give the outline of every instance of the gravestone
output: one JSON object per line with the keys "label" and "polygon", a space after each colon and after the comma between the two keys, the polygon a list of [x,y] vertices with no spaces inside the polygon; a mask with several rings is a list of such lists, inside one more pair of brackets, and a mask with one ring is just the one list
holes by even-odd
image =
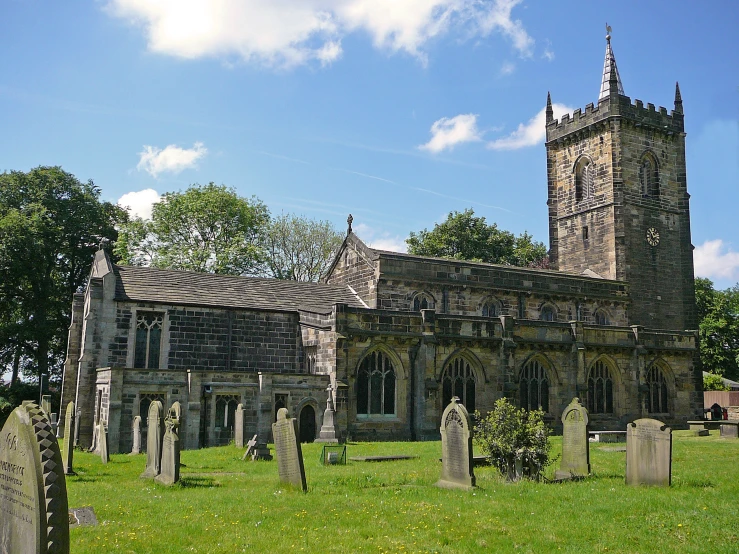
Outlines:
{"label": "gravestone", "polygon": [[42,401],[41,408],[48,420],[51,418],[51,395],[42,395]]}
{"label": "gravestone", "polygon": [[179,424],[179,416],[181,413],[174,405],[170,409],[167,417],[165,421],[166,431],[163,441],[160,473],[155,478],[156,481],[165,485],[172,485],[180,480],[180,441],[177,432]]}
{"label": "gravestone", "polygon": [[154,478],[160,473],[161,465],[161,458],[163,434],[162,405],[160,401],[156,400],[151,402],[148,413],[147,424],[148,422],[147,447],[147,456],[146,469],[141,475],[142,478]]}
{"label": "gravestone", "polygon": [[75,407],[74,402],[69,402],[66,410],[64,427],[66,435],[63,445],[63,452],[62,456],[64,471],[65,475],[74,475],[73,466],[73,435],[72,431],[75,418]]}
{"label": "gravestone", "polygon": [[235,413],[235,422],[234,427],[235,439],[235,446],[238,448],[243,448],[244,444],[244,409],[243,404],[239,403],[237,407]]}
{"label": "gravestone", "polygon": [[288,418],[288,411],[285,407],[278,410],[277,420],[272,426],[273,437],[275,446],[280,481],[299,487],[305,492],[307,488],[301,446],[298,440],[298,426],[296,418]]}
{"label": "gravestone", "polygon": [[653,419],[644,418],[635,421],[627,425],[626,480],[626,485],[642,485],[671,486],[671,470],[672,438],[671,429],[661,422]]}
{"label": "gravestone", "polygon": [[254,448],[252,452],[252,461],[256,461],[260,460],[267,461],[271,461],[273,458],[270,452],[270,450],[265,442],[258,442]]}
{"label": "gravestone", "polygon": [[589,419],[587,409],[581,405],[578,398],[574,398],[564,410],[561,418],[563,425],[562,452],[560,469],[555,472],[555,479],[565,479],[573,477],[584,477],[590,474],[589,449],[589,444],[587,427]]}
{"label": "gravestone", "polygon": [[0,433],[0,544],[0,552],[16,554],[69,554],[69,531],[68,504],[66,484],[59,447],[48,420],[37,404],[26,401],[11,413]]}
{"label": "gravestone", "polygon": [[471,420],[466,408],[459,402],[459,397],[453,397],[451,401],[442,414],[440,431],[442,440],[442,470],[440,479],[435,485],[445,488],[453,488],[470,489],[475,486],[476,480],[473,469],[472,433]]}
{"label": "gravestone", "polygon": [[245,452],[241,460],[245,460],[249,454],[252,454],[257,444],[257,434],[255,434],[252,438],[252,439],[247,442],[247,447]]}
{"label": "gravestone", "polygon": [[332,387],[330,383],[327,389],[328,395],[326,408],[324,412],[322,425],[319,434],[319,438],[314,442],[335,443],[339,443],[338,439],[336,435],[335,421],[335,411],[333,403]]}
{"label": "gravestone", "polygon": [[170,408],[169,415],[173,420],[174,424],[173,431],[179,436],[179,431],[182,420],[182,410],[181,405],[179,401],[175,401]]}
{"label": "gravestone", "polygon": [[132,424],[132,438],[133,442],[131,454],[139,454],[141,450],[141,430],[140,426],[141,422],[141,416],[134,416]]}
{"label": "gravestone", "polygon": [[110,460],[108,446],[108,436],[107,429],[106,425],[102,422],[100,422],[97,427],[97,431],[99,450],[99,454],[101,458],[103,464],[107,464]]}

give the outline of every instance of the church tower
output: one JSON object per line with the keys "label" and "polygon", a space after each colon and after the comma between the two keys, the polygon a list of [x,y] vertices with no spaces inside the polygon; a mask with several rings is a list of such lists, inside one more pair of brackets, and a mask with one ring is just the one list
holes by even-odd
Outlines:
{"label": "church tower", "polygon": [[629,324],[659,329],[696,329],[693,262],[686,174],[684,118],[679,85],[675,90],[674,108],[669,115],[665,108],[632,100],[625,94],[611,45],[609,26],[598,105],[588,104],[584,113],[579,109],[557,121],[553,117],[551,98],[547,97],[546,138],[551,266],[559,270],[626,281],[629,286],[631,305],[629,309]]}

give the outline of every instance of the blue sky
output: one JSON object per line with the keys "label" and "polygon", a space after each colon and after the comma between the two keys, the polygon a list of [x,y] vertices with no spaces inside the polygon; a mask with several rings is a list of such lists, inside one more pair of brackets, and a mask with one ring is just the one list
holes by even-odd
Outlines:
{"label": "blue sky", "polygon": [[612,25],[612,44],[626,95],[672,109],[675,81],[680,81],[686,119],[688,177],[697,273],[712,278],[721,289],[739,282],[739,48],[734,47],[739,16],[738,2],[621,2],[482,0],[117,0],[64,2],[6,0],[0,8],[0,130],[0,170],[26,170],[39,165],[60,165],[83,180],[94,179],[106,200],[123,201],[142,212],[158,194],[212,181],[235,187],[241,195],[261,198],[274,214],[286,211],[329,220],[342,230],[351,211],[358,236],[379,248],[400,249],[409,232],[431,227],[450,211],[473,207],[476,213],[517,234],[526,230],[547,244],[546,169],[543,130],[536,117],[544,107],[548,90],[558,110],[575,109],[597,101],[605,48],[605,23]]}

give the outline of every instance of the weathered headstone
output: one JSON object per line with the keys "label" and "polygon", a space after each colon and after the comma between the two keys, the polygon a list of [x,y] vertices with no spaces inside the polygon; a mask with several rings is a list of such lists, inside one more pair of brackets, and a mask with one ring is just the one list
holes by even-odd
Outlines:
{"label": "weathered headstone", "polygon": [[134,416],[132,424],[132,440],[133,442],[131,454],[139,454],[141,451],[141,416]]}
{"label": "weathered headstone", "polygon": [[671,470],[672,438],[671,429],[661,422],[653,419],[644,418],[635,421],[627,425],[626,468],[626,485],[644,485],[667,486],[671,485]]}
{"label": "weathered headstone", "polygon": [[258,442],[252,451],[252,461],[256,461],[260,460],[265,461],[271,461],[273,458],[267,445],[266,442]]}
{"label": "weathered headstone", "polygon": [[170,409],[167,417],[165,421],[166,431],[163,441],[160,473],[154,478],[158,482],[167,485],[171,485],[179,481],[180,475],[180,441],[176,430],[178,429],[180,412],[174,406]]}
{"label": "weathered headstone", "polygon": [[169,412],[169,417],[173,419],[174,425],[173,430],[178,436],[180,432],[180,426],[182,422],[182,410],[181,405],[179,401],[175,401],[171,406]]}
{"label": "weathered headstone", "polygon": [[156,400],[151,402],[148,413],[147,424],[148,424],[147,447],[147,460],[145,472],[140,476],[143,478],[153,478],[160,473],[161,467],[161,458],[163,434],[162,405],[160,401]]}
{"label": "weathered headstone", "polygon": [[459,402],[459,397],[453,397],[451,401],[442,414],[440,431],[442,440],[442,470],[440,479],[435,485],[445,488],[453,488],[470,489],[475,486],[476,480],[473,469],[472,431],[471,420],[466,408]]}
{"label": "weathered headstone", "polygon": [[98,445],[98,450],[103,464],[107,464],[110,460],[108,446],[108,434],[106,425],[102,422],[100,422],[97,427]]}
{"label": "weathered headstone", "polygon": [[43,553],[48,554],[69,553],[69,526],[66,484],[59,447],[48,420],[39,406],[30,402],[25,402],[10,414],[0,434],[0,545],[0,551],[4,553],[21,554]]}
{"label": "weathered headstone", "polygon": [[319,438],[314,442],[334,443],[339,443],[336,433],[335,422],[335,411],[333,403],[333,389],[330,383],[327,389],[328,395],[326,408],[324,412],[322,425],[319,434]]}
{"label": "weathered headstone", "polygon": [[234,430],[235,436],[234,438],[235,442],[235,446],[239,448],[243,448],[244,444],[244,409],[243,404],[239,403],[236,409],[235,414],[235,419]]}
{"label": "weathered headstone", "polygon": [[41,408],[44,412],[47,419],[51,420],[51,395],[42,395],[42,401]]}
{"label": "weathered headstone", "polygon": [[589,449],[589,444],[587,427],[589,419],[587,409],[581,405],[578,398],[574,398],[564,410],[561,418],[563,425],[562,452],[560,469],[555,472],[555,478],[560,479],[565,479],[573,477],[584,477],[590,474]]}
{"label": "weathered headstone", "polygon": [[279,481],[300,487],[304,492],[307,488],[301,446],[298,440],[298,426],[296,418],[288,418],[288,411],[285,407],[278,410],[277,420],[272,426],[273,435],[278,465]]}
{"label": "weathered headstone", "polygon": [[62,457],[63,461],[64,471],[65,475],[74,475],[73,466],[73,428],[75,416],[75,407],[74,402],[69,402],[66,410],[64,427],[66,435],[63,445],[63,453]]}

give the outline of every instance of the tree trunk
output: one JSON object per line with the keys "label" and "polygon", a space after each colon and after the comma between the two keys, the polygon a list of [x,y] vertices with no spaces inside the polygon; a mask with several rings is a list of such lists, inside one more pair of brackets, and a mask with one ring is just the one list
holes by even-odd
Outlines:
{"label": "tree trunk", "polygon": [[15,349],[13,363],[12,375],[11,377],[10,386],[13,387],[18,380],[22,347],[18,345]]}

